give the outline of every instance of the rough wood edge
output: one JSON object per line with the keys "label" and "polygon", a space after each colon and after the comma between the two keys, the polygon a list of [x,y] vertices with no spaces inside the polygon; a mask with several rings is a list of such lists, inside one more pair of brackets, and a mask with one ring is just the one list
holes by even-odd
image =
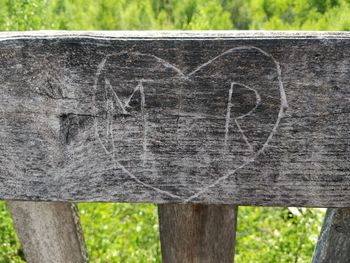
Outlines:
{"label": "rough wood edge", "polygon": [[321,39],[335,39],[350,38],[350,32],[340,31],[276,31],[254,30],[244,31],[246,30],[219,30],[187,31],[173,30],[169,31],[165,30],[157,31],[158,30],[132,31],[127,31],[123,30],[117,31],[70,31],[48,30],[40,30],[38,31],[26,31],[0,32],[0,39],[3,40],[8,38],[12,39],[25,38],[38,38],[42,37],[49,38],[63,37],[68,38],[84,37],[105,38],[124,38],[131,39],[135,38],[144,39],[157,39],[161,38],[168,39],[179,38],[190,39],[194,38],[198,39],[203,38],[215,38],[219,39],[223,38],[225,39],[230,38],[247,39],[299,39],[312,38]]}
{"label": "rough wood edge", "polygon": [[9,201],[7,204],[10,210],[14,223],[14,225],[22,245],[27,262],[44,263],[76,263],[89,261],[87,253],[83,234],[76,205],[68,202],[29,202]]}
{"label": "rough wood edge", "polygon": [[233,262],[234,258],[234,247],[236,231],[237,211],[237,206],[221,205],[199,205],[168,204],[164,205],[158,205],[162,258],[164,263],[173,263],[177,262],[190,263],[202,263],[217,262],[226,263]]}

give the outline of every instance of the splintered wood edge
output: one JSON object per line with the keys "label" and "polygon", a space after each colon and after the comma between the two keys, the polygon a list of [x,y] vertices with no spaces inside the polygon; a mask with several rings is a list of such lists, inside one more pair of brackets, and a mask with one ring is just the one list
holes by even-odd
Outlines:
{"label": "splintered wood edge", "polygon": [[86,37],[106,39],[122,38],[131,39],[135,38],[140,39],[180,39],[206,39],[210,38],[219,39],[346,39],[350,38],[350,32],[340,31],[259,31],[251,30],[247,31],[243,30],[231,30],[223,31],[225,30],[209,31],[179,31],[175,30],[171,31],[154,31],[152,30],[146,31],[71,31],[41,30],[43,31],[0,32],[0,40],[27,38],[84,38]]}

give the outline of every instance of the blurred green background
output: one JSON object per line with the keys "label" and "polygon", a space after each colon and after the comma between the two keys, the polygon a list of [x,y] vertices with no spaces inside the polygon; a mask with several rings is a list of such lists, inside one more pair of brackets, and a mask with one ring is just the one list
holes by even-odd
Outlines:
{"label": "blurred green background", "polygon": [[[350,30],[350,0],[175,0],[23,0],[0,0],[0,31],[52,29],[73,30],[163,29],[208,30],[228,29],[287,30]],[[297,263],[310,261],[324,215],[323,209],[290,208],[274,208],[240,207],[239,210],[236,255],[236,263],[257,262],[292,262]],[[161,262],[157,213],[156,206],[148,204],[79,204],[82,223],[91,262]],[[25,261],[8,212],[4,202],[0,202],[0,263]]]}

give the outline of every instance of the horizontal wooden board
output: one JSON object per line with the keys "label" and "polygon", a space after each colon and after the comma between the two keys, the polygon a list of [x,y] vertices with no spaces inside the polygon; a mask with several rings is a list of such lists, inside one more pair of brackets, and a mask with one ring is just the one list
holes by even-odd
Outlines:
{"label": "horizontal wooden board", "polygon": [[223,32],[54,32],[0,33],[0,199],[29,200],[153,202],[158,203],[190,203],[337,207],[350,206],[350,134],[350,33]]}

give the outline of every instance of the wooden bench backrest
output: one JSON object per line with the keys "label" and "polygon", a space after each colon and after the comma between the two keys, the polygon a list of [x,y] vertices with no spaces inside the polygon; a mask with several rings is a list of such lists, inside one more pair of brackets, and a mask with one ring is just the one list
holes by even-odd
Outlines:
{"label": "wooden bench backrest", "polygon": [[[350,33],[304,32],[120,32],[36,32],[0,34],[0,199],[27,201],[141,202],[189,204],[160,206],[163,258],[167,262],[223,262],[231,260],[234,231],[231,235],[218,225],[234,228],[236,211],[234,206],[209,206],[214,204],[237,205],[350,207],[349,153],[350,107]],[[69,203],[25,203],[10,201],[9,205],[29,262],[86,262],[86,251],[78,247],[82,242],[79,224]],[[318,249],[316,263],[323,257]],[[42,230],[42,226],[51,226],[49,231]],[[189,241],[184,245],[184,234]]]}
{"label": "wooden bench backrest", "polygon": [[231,203],[251,205],[350,206],[349,170],[349,107],[350,42],[348,33],[241,33],[229,32],[209,33],[139,33],[110,33],[0,34],[0,107],[0,198],[26,200],[164,202]]}

